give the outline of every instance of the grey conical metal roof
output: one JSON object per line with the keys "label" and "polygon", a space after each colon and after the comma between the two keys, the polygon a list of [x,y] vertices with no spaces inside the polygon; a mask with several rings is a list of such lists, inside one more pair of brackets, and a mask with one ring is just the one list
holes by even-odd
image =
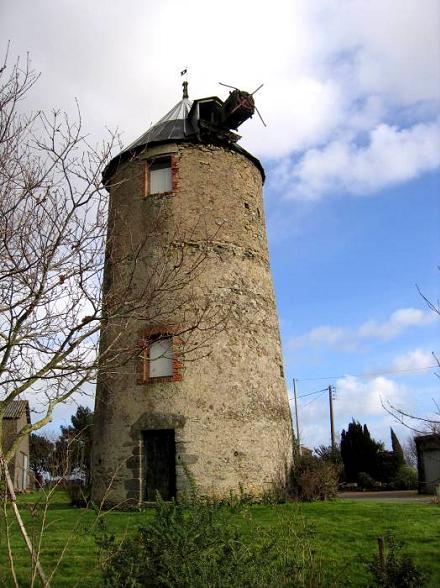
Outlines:
{"label": "grey conical metal roof", "polygon": [[235,138],[231,142],[230,132],[220,128],[217,129],[205,124],[203,128],[207,127],[209,132],[208,136],[201,134],[201,123],[198,108],[199,103],[213,102],[218,106],[224,104],[219,98],[215,97],[201,99],[193,101],[188,99],[187,88],[184,82],[184,90],[182,99],[156,123],[129,145],[118,155],[112,159],[103,171],[103,181],[105,186],[120,163],[135,156],[146,148],[153,144],[164,143],[171,141],[184,142],[211,143],[220,144],[230,149],[243,154],[257,166],[261,173],[264,181],[264,170],[258,160],[235,142],[239,136],[235,134]]}
{"label": "grey conical metal roof", "polygon": [[192,106],[192,101],[187,98],[183,98],[166,114],[155,124],[151,127],[142,135],[123,150],[129,151],[138,147],[148,145],[149,143],[162,141],[183,139],[189,135],[194,134],[194,130],[188,119],[188,115]]}

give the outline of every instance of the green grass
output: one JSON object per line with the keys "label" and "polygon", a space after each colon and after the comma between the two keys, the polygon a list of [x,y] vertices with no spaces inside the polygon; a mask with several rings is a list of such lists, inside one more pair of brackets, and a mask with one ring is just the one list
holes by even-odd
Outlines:
{"label": "green grass", "polygon": [[[270,532],[274,537],[280,532],[286,519],[292,519],[300,532],[312,532],[314,549],[321,554],[326,566],[337,580],[336,586],[366,586],[366,572],[362,560],[369,559],[377,549],[377,537],[390,531],[398,542],[403,542],[405,551],[412,556],[416,564],[431,571],[431,587],[440,586],[440,506],[418,503],[387,503],[340,500],[329,502],[307,503],[292,503],[274,506],[253,506],[246,509],[245,514],[237,513],[234,517],[245,535],[255,531],[255,525],[250,524],[249,517],[260,527]],[[47,516],[47,527],[44,534],[41,561],[48,575],[53,570],[65,546],[67,546],[51,585],[63,587],[77,586],[86,587],[99,585],[98,551],[96,547],[93,533],[96,526],[96,513],[70,507],[66,496],[61,492],[56,492],[52,498]],[[151,519],[155,515],[152,509],[141,512],[109,512],[104,515],[108,530],[120,537]],[[20,498],[20,507],[27,524],[34,534],[34,541],[40,528],[43,508],[42,494],[34,493]],[[18,579],[21,586],[29,585],[29,558],[14,522],[11,531]],[[0,585],[12,585],[8,570],[4,528],[0,532]]]}
{"label": "green grass", "polygon": [[253,518],[265,527],[276,527],[276,521],[283,517],[297,517],[298,525],[303,524],[314,533],[314,544],[317,551],[321,553],[328,567],[333,573],[333,577],[341,578],[337,585],[347,585],[346,580],[350,579],[353,586],[366,586],[366,574],[364,561],[371,558],[377,551],[377,537],[385,535],[389,530],[394,536],[396,541],[404,544],[404,551],[413,557],[416,564],[431,571],[432,575],[430,586],[435,587],[440,586],[440,506],[417,503],[388,503],[368,501],[361,501],[335,500],[337,501],[279,505],[273,510],[266,507],[253,507]]}

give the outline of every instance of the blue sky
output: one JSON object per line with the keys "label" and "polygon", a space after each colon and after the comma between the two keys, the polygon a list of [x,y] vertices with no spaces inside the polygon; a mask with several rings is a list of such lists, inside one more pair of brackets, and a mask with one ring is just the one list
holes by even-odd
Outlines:
{"label": "blue sky", "polygon": [[[352,417],[367,423],[374,434],[389,443],[387,427],[391,424],[405,439],[407,432],[392,422],[379,403],[368,404],[361,401],[364,395],[372,394],[375,387],[385,402],[389,400],[401,408],[422,415],[435,408],[431,398],[438,398],[438,381],[431,370],[408,372],[402,371],[436,364],[430,353],[439,347],[438,322],[430,320],[415,284],[434,302],[438,296],[439,207],[440,179],[439,173],[429,173],[418,179],[363,198],[346,198],[335,194],[324,202],[289,207],[282,217],[283,204],[268,206],[272,266],[279,310],[287,376],[290,389],[293,376],[298,379],[298,395],[307,394],[331,384],[337,386],[335,409],[337,429],[341,430]],[[300,408],[304,442],[312,446],[329,439],[327,395],[322,394],[305,398]],[[400,309],[413,309],[418,311],[407,327],[405,320],[390,326],[390,316]],[[300,220],[300,229],[291,232],[279,226],[295,222],[295,212]],[[371,326],[371,336],[359,337],[359,329],[370,321],[378,323]],[[358,377],[354,380],[339,376],[372,374],[385,374],[381,377]],[[357,395],[356,402],[348,401],[351,394]],[[388,325],[388,332],[381,332]]]}
{"label": "blue sky", "polygon": [[[435,409],[433,399],[439,401],[439,381],[433,369],[422,369],[434,363],[431,352],[439,352],[439,321],[426,307],[415,284],[434,302],[439,299],[440,89],[440,6],[437,0],[324,0],[224,1],[214,20],[201,0],[146,2],[58,0],[15,1],[1,6],[0,30],[2,39],[12,39],[12,55],[30,53],[35,69],[43,73],[27,105],[31,108],[60,108],[73,113],[75,96],[79,100],[85,125],[92,140],[101,140],[106,128],[121,130],[125,145],[141,134],[180,99],[180,71],[188,67],[191,98],[226,94],[219,81],[251,90],[264,83],[255,100],[268,126],[264,128],[256,117],[241,127],[244,146],[260,158],[266,170],[265,202],[271,258],[290,395],[292,378],[298,378],[299,395],[311,393],[331,384],[336,386],[335,414],[338,432],[353,418],[367,423],[374,435],[389,444],[389,425],[393,425],[403,440],[407,434],[381,407],[388,401],[401,408],[424,416]],[[300,400],[302,440],[310,447],[329,442],[328,409],[325,393]],[[68,418],[74,407],[65,407],[57,413],[57,423]]]}

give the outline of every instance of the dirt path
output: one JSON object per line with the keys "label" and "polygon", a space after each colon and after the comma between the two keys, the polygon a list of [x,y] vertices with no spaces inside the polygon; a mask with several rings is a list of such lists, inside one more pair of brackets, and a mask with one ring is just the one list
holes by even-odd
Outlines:
{"label": "dirt path", "polygon": [[364,491],[366,492],[358,491],[342,492],[338,494],[338,498],[353,500],[368,500],[380,502],[415,502],[428,503],[432,501],[433,496],[429,495],[421,495],[416,492],[418,491],[410,490],[405,491]]}

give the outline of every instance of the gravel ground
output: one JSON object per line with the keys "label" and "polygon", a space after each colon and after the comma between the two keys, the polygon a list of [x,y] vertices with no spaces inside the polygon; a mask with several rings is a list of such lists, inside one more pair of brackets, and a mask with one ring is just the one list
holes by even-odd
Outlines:
{"label": "gravel ground", "polygon": [[338,498],[353,500],[370,500],[380,502],[413,502],[430,503],[433,499],[433,495],[422,495],[413,490],[409,490],[405,491],[358,491],[342,492],[338,494]]}

